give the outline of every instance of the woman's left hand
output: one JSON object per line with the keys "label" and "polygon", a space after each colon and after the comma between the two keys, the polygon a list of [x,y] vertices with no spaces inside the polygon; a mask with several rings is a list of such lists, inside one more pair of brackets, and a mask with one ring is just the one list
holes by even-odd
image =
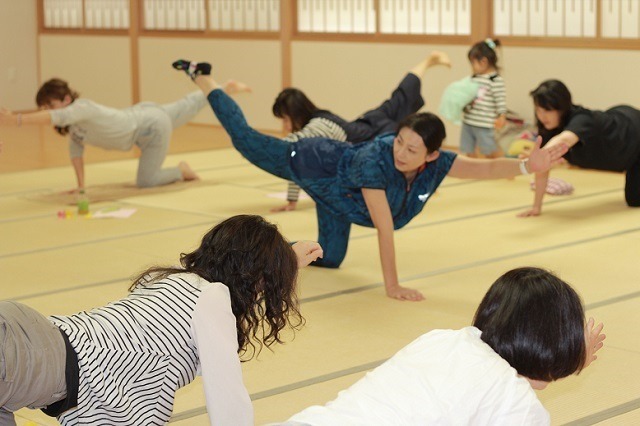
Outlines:
{"label": "woman's left hand", "polygon": [[561,163],[563,160],[562,156],[568,152],[568,146],[564,143],[555,144],[552,146],[546,146],[541,149],[542,138],[539,136],[533,149],[528,158],[528,167],[530,172],[543,172],[548,170],[555,165]]}
{"label": "woman's left hand", "polygon": [[299,269],[308,265],[312,262],[318,259],[323,257],[323,250],[321,246],[316,242],[312,241],[298,241],[292,245],[292,248],[296,254],[298,261]]}

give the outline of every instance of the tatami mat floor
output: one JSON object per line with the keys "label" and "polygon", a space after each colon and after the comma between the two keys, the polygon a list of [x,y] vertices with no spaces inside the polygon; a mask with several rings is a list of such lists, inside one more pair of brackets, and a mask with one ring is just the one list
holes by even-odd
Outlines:
{"label": "tatami mat floor", "polygon": [[[484,292],[500,274],[513,267],[531,265],[549,268],[574,285],[582,296],[589,315],[605,322],[606,346],[595,365],[578,376],[553,384],[538,395],[551,413],[553,424],[585,424],[622,425],[640,423],[640,268],[637,263],[640,244],[640,210],[628,209],[623,202],[623,175],[563,168],[553,173],[575,185],[575,195],[548,199],[543,217],[519,220],[514,215],[528,206],[532,198],[527,177],[496,181],[464,181],[447,178],[423,212],[395,236],[400,278],[405,285],[422,290],[427,300],[420,303],[403,303],[384,298],[374,229],[353,227],[347,259],[339,270],[308,268],[300,276],[300,294],[307,325],[285,345],[262,351],[259,357],[243,365],[246,384],[254,401],[256,424],[280,421],[309,405],[326,402],[419,335],[436,328],[458,328],[468,325]],[[136,160],[128,159],[88,165],[89,195],[100,188],[116,188],[115,197],[91,204],[92,210],[111,207],[136,208],[136,213],[128,219],[58,219],[58,210],[74,210],[55,195],[70,186],[73,171],[69,166],[0,174],[0,266],[3,277],[1,298],[19,300],[47,314],[67,314],[97,306],[125,295],[131,277],[151,264],[176,264],[179,253],[193,248],[204,232],[223,218],[240,213],[262,214],[277,224],[290,240],[316,238],[315,211],[311,200],[304,200],[296,212],[271,214],[268,209],[282,202],[267,195],[285,190],[286,184],[250,165],[231,148],[169,156],[167,165],[186,159],[203,180],[150,192],[129,187],[135,173]],[[178,425],[208,425],[201,386],[198,380],[178,393],[173,422]],[[20,426],[30,421],[43,425],[58,424],[37,411],[23,410],[18,412]]]}

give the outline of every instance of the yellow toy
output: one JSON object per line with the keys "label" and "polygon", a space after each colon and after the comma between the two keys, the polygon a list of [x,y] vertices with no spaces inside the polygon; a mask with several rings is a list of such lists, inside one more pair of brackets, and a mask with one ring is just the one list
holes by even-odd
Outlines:
{"label": "yellow toy", "polygon": [[522,155],[528,155],[535,145],[533,141],[525,139],[515,139],[509,147],[507,154],[508,157],[514,157],[516,158]]}

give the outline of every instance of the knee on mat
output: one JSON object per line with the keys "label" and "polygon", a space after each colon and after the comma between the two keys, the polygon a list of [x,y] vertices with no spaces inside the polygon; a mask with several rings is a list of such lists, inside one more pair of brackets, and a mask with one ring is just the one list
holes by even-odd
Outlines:
{"label": "knee on mat", "polygon": [[312,262],[311,265],[314,266],[328,268],[339,268],[340,264],[342,263],[342,259],[338,260],[327,258],[328,259],[322,258]]}
{"label": "knee on mat", "polygon": [[152,179],[137,179],[136,184],[137,187],[140,188],[149,188],[155,186],[156,186]]}
{"label": "knee on mat", "polygon": [[640,207],[640,198],[638,199],[627,199],[626,201],[628,206],[631,207]]}

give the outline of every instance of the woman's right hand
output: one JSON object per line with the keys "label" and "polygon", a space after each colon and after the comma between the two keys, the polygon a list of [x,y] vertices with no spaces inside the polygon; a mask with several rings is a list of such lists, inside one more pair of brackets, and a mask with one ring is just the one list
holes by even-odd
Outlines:
{"label": "woman's right hand", "polygon": [[424,300],[424,296],[421,292],[417,290],[404,287],[398,285],[393,287],[387,287],[385,290],[388,297],[399,300],[404,301],[420,301]]}
{"label": "woman's right hand", "polygon": [[567,153],[569,147],[566,143],[562,142],[555,144],[549,144],[543,148],[541,148],[542,141],[542,137],[538,136],[537,140],[528,157],[528,167],[530,172],[546,172],[552,167],[563,162],[562,156]]}
{"label": "woman's right hand", "polygon": [[317,242],[313,241],[298,241],[292,245],[292,249],[293,249],[297,257],[298,261],[298,267],[301,268],[308,266],[312,262],[318,259],[323,257],[323,250],[321,246]]}

